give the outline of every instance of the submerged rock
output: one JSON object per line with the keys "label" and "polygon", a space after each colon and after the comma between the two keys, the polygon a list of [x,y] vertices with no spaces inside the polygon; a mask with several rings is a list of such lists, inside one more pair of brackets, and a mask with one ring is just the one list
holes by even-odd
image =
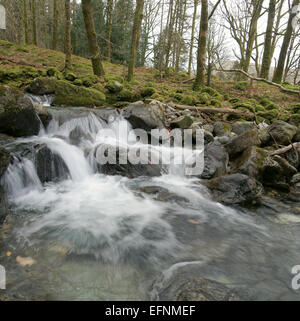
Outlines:
{"label": "submerged rock", "polygon": [[238,294],[238,289],[229,287],[222,283],[207,277],[201,277],[202,273],[207,274],[206,268],[202,264],[202,262],[193,262],[182,262],[175,264],[163,272],[162,276],[158,278],[154,283],[152,293],[152,300],[173,301],[237,301],[241,300],[246,296]]}
{"label": "submerged rock", "polygon": [[0,86],[0,132],[16,137],[38,135],[40,128],[40,121],[36,111],[30,99],[25,95],[19,89],[7,86]]}
{"label": "submerged rock", "polygon": [[204,183],[212,192],[214,199],[219,202],[230,205],[237,204],[246,204],[255,203],[261,197],[263,192],[263,188],[261,184],[253,178],[243,174],[231,174],[231,175],[214,178]]}
{"label": "submerged rock", "polygon": [[152,130],[157,128],[161,129],[165,127],[164,124],[164,113],[160,106],[156,105],[135,104],[131,104],[124,110],[122,114],[125,119],[127,119],[133,128],[134,129],[142,129],[148,132]]}
{"label": "submerged rock", "polygon": [[177,194],[172,193],[165,188],[158,186],[146,186],[139,189],[142,192],[146,194],[153,195],[154,195],[157,200],[160,201],[164,202],[177,201],[182,201],[187,202],[189,201],[185,198],[181,196],[175,195]]}

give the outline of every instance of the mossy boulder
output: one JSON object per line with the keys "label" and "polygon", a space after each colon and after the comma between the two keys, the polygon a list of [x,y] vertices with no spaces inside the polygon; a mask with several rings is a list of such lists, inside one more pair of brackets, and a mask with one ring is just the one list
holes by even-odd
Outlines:
{"label": "mossy boulder", "polygon": [[213,132],[214,136],[220,137],[225,136],[230,136],[231,130],[231,125],[228,123],[217,121],[219,122],[215,122],[214,127],[214,128]]}
{"label": "mossy boulder", "polygon": [[190,127],[193,123],[193,119],[190,117],[186,115],[184,115],[182,116],[177,118],[173,120],[170,124],[170,128],[173,129],[178,128],[182,129],[186,129],[190,128]]}
{"label": "mossy boulder", "polygon": [[57,79],[53,77],[41,77],[37,78],[32,82],[30,84],[26,89],[27,92],[37,95],[41,95],[54,94],[55,92]]}
{"label": "mossy boulder", "polygon": [[190,106],[194,106],[196,104],[196,100],[194,96],[190,95],[183,95],[182,100],[181,99],[182,104]]}
{"label": "mossy boulder", "polygon": [[256,111],[255,106],[254,107],[251,103],[247,102],[241,103],[242,102],[238,102],[233,105],[233,109],[237,109],[247,111],[253,112],[254,113]]}
{"label": "mossy boulder", "polygon": [[256,126],[254,122],[245,122],[239,121],[232,124],[232,132],[238,135],[240,135],[250,130],[252,130],[256,128]]}
{"label": "mossy boulder", "polygon": [[292,114],[300,114],[300,103],[296,104],[294,104],[287,107],[287,109],[291,111]]}
{"label": "mossy boulder", "polygon": [[82,79],[75,79],[73,83],[74,85],[78,86],[82,86],[83,84],[83,83]]}
{"label": "mossy boulder", "polygon": [[51,94],[55,94],[55,98],[53,102],[54,105],[59,106],[63,105],[68,106],[87,106],[85,107],[102,106],[106,99],[104,93],[96,89],[92,88],[86,88],[82,86],[77,86],[65,80],[57,80],[53,77],[41,77],[36,79],[28,86],[26,90],[31,93],[38,95]]}
{"label": "mossy boulder", "polygon": [[211,87],[206,87],[205,85],[201,91],[201,93],[205,93],[209,95],[210,97],[217,98],[219,100],[223,99],[222,98],[222,96],[218,91]]}
{"label": "mossy boulder", "polygon": [[266,120],[270,123],[274,121],[278,118],[279,113],[277,109],[276,111],[275,109],[273,110],[265,111],[256,113],[257,116],[262,118],[262,119]]}
{"label": "mossy boulder", "polygon": [[89,75],[91,76],[87,76],[83,78],[82,79],[82,84],[86,87],[91,87],[95,84],[97,84],[99,79],[98,76],[94,75]]}
{"label": "mossy boulder", "polygon": [[106,97],[103,93],[95,89],[75,86],[63,80],[61,80],[56,82],[55,91],[55,98],[52,104],[60,106],[62,105],[69,106],[84,106],[86,107],[101,106],[105,103]]}
{"label": "mossy boulder", "polygon": [[70,72],[69,72],[64,75],[64,76],[66,80],[73,82],[77,79],[77,77],[74,73]]}
{"label": "mossy boulder", "polygon": [[123,85],[119,82],[115,80],[110,80],[106,85],[105,87],[110,93],[115,94],[121,92],[123,88]]}
{"label": "mossy boulder", "polygon": [[130,89],[123,89],[118,95],[118,100],[122,101],[131,102],[133,99],[134,95]]}
{"label": "mossy boulder", "polygon": [[234,159],[235,158],[245,150],[250,147],[253,146],[260,146],[261,142],[259,135],[257,130],[253,129],[246,132],[236,137],[232,138],[230,142],[225,145],[225,147],[230,157],[230,159]]}
{"label": "mossy boulder", "polygon": [[121,83],[125,82],[124,81],[123,77],[119,75],[114,74],[106,73],[104,77],[105,82],[107,83],[111,81],[117,81]]}
{"label": "mossy boulder", "polygon": [[16,137],[38,135],[40,128],[40,121],[36,111],[33,106],[31,101],[23,92],[16,88],[0,85],[0,132],[9,135]]}
{"label": "mossy boulder", "polygon": [[275,121],[268,129],[268,132],[273,140],[275,140],[276,143],[280,145],[287,145],[291,142],[297,131],[297,127],[283,121],[277,120],[279,121]]}
{"label": "mossy boulder", "polygon": [[46,73],[48,77],[53,77],[60,80],[61,79],[63,78],[61,73],[58,69],[54,67],[50,67],[47,71]]}
{"label": "mossy boulder", "polygon": [[204,105],[210,105],[211,103],[211,96],[210,98],[209,94],[205,93],[201,93],[197,96],[199,104]]}
{"label": "mossy boulder", "polygon": [[155,88],[151,87],[147,87],[143,89],[142,89],[140,93],[142,97],[151,97],[154,93],[155,95],[156,91]]}

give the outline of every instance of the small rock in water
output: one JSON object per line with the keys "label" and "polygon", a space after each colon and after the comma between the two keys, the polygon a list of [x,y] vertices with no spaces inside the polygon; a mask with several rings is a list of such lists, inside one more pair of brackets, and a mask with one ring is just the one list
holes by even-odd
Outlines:
{"label": "small rock in water", "polygon": [[27,266],[31,266],[35,264],[36,264],[36,262],[33,258],[29,257],[25,257],[17,256],[16,259],[17,263],[23,267]]}

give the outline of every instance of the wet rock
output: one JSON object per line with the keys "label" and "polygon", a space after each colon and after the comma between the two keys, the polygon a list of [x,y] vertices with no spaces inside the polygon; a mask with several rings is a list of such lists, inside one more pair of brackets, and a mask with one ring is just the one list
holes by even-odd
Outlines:
{"label": "wet rock", "polygon": [[157,105],[133,104],[132,104],[124,110],[122,114],[125,119],[127,119],[134,129],[143,129],[149,132],[153,129],[159,128],[160,129],[164,128],[164,113],[162,109]]}
{"label": "wet rock", "polygon": [[211,134],[212,132],[213,134],[214,126],[210,124],[206,124],[202,126],[203,129],[209,131]]}
{"label": "wet rock", "polygon": [[8,207],[8,203],[6,194],[2,186],[0,186],[0,227],[3,224],[6,218],[9,213]]}
{"label": "wet rock", "polygon": [[88,141],[92,142],[93,140],[93,138],[88,134],[83,131],[81,127],[77,126],[70,132],[69,139],[70,143],[73,145],[78,146],[83,142],[88,140]]}
{"label": "wet rock", "polygon": [[8,167],[11,160],[11,156],[9,152],[6,150],[2,148],[0,148],[0,179],[5,172],[7,168]]}
{"label": "wet rock", "polygon": [[268,127],[268,133],[270,134],[272,143],[276,143],[280,145],[287,145],[291,143],[293,139],[293,138],[297,132],[297,127],[287,123],[283,121],[277,120],[272,125]]}
{"label": "wet rock", "polygon": [[152,293],[152,300],[163,301],[236,301],[245,299],[246,295],[238,293],[238,289],[231,287],[231,288],[211,278],[201,276],[202,274],[206,275],[207,273],[205,267],[203,267],[201,262],[191,262],[189,263],[185,262],[175,264],[167,270],[163,272],[162,276],[158,277],[153,286]]}
{"label": "wet rock", "polygon": [[[124,165],[122,160],[127,158],[128,153],[128,149],[116,148],[112,146],[103,144],[99,146],[95,150],[94,155],[98,162],[98,169],[100,173],[107,175],[117,175],[124,176],[130,178],[134,178],[142,176],[146,176],[153,177],[160,176],[162,172],[162,165],[151,164],[150,159],[148,164],[132,164],[128,159]],[[106,159],[110,159],[105,165],[101,163],[104,163],[100,161],[100,155],[106,156]],[[109,156],[110,151],[113,155],[117,155],[111,159]]]}
{"label": "wet rock", "polygon": [[222,203],[230,205],[237,204],[248,204],[257,202],[260,197],[261,197],[263,192],[263,188],[261,184],[253,178],[243,174],[232,174],[230,175],[224,176],[212,179],[206,182],[205,185],[210,189],[215,200]]}
{"label": "wet rock", "polygon": [[222,137],[217,137],[216,140],[222,144],[224,145],[228,143],[229,143],[230,139],[228,136],[220,136]]}
{"label": "wet rock", "polygon": [[193,124],[193,120],[190,116],[184,115],[180,117],[173,120],[170,124],[170,128],[173,129],[179,128],[182,129],[186,129],[191,128],[189,127]]}
{"label": "wet rock", "polygon": [[236,123],[232,124],[232,132],[238,135],[240,135],[250,130],[256,129],[256,127],[255,123],[251,122],[244,122],[240,121],[238,122],[234,122]]}
{"label": "wet rock", "polygon": [[40,128],[40,121],[30,99],[25,95],[19,89],[7,86],[0,86],[0,132],[9,135],[16,137],[38,135]]}
{"label": "wet rock", "polygon": [[256,147],[257,146],[253,146],[249,147],[243,152],[241,156],[234,161],[231,167],[231,173],[239,173],[244,174],[248,176],[253,177],[259,180],[261,180],[263,163],[268,154],[264,149]]}
{"label": "wet rock", "polygon": [[264,146],[268,146],[269,143],[271,139],[271,137],[269,133],[267,128],[263,128],[258,130],[258,135],[261,142],[261,146],[264,147]]}
{"label": "wet rock", "polygon": [[215,137],[216,136],[220,137],[223,136],[230,136],[231,130],[231,125],[227,123],[221,122],[216,122],[214,125],[213,133]]}
{"label": "wet rock", "polygon": [[43,145],[44,146],[40,146],[36,154],[35,160],[35,164],[37,172],[39,178],[42,183],[56,181],[65,179],[69,176],[69,171],[66,165],[62,159],[57,155],[52,152],[47,146]]}
{"label": "wet rock", "polygon": [[249,147],[254,146],[259,146],[261,143],[257,130],[250,130],[238,136],[231,139],[231,141],[225,145],[225,147],[230,157],[230,159],[234,158],[244,151],[246,149]]}
{"label": "wet rock", "polygon": [[202,179],[208,179],[219,176],[225,175],[228,164],[228,155],[225,149],[219,142],[216,141],[212,143],[205,146],[204,153],[204,170],[201,176]]}
{"label": "wet rock", "polygon": [[47,128],[47,127],[52,119],[53,117],[47,110],[43,105],[42,103],[34,103],[33,106],[37,113],[44,127]]}
{"label": "wet rock", "polygon": [[156,199],[159,201],[165,202],[180,201],[188,202],[188,200],[186,198],[182,197],[170,192],[165,188],[158,186],[146,186],[139,189],[142,192],[146,194],[155,195]]}

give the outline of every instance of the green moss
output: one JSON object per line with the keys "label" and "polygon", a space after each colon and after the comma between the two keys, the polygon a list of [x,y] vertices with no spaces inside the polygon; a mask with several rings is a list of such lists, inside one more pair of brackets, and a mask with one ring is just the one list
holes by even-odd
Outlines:
{"label": "green moss", "polygon": [[123,77],[119,75],[107,73],[104,78],[105,80],[105,82],[113,81],[117,81],[121,83],[125,82],[124,81]]}
{"label": "green moss", "polygon": [[265,107],[272,103],[269,98],[264,98],[260,99],[260,104]]}
{"label": "green moss", "polygon": [[95,84],[92,86],[92,89],[94,89],[103,93],[104,93],[104,89],[102,85],[99,83]]}
{"label": "green moss", "polygon": [[183,100],[183,95],[180,93],[175,93],[173,97],[174,97],[175,101],[180,102]]}
{"label": "green moss", "polygon": [[211,105],[217,108],[221,108],[222,106],[222,102],[219,100],[215,98],[214,97],[211,101]]}
{"label": "green moss", "polygon": [[293,114],[300,114],[300,103],[296,104],[294,104],[287,107],[286,109],[290,110]]}
{"label": "green moss", "polygon": [[131,90],[127,89],[123,89],[118,95],[118,97],[117,95],[118,100],[122,101],[131,102],[133,99],[134,95]]}
{"label": "green moss", "polygon": [[17,46],[16,49],[16,51],[27,53],[29,53],[29,50],[26,48],[21,46]]}
{"label": "green moss", "polygon": [[259,104],[257,106],[256,104],[255,111],[258,112],[264,112],[265,111],[265,107]]}
{"label": "green moss", "polygon": [[82,82],[85,87],[91,87],[98,82],[99,79],[98,76],[92,75],[88,76],[82,78]]}
{"label": "green moss", "polygon": [[70,72],[69,72],[65,74],[64,77],[66,80],[73,82],[77,79],[77,77],[74,73]]}
{"label": "green moss", "polygon": [[261,117],[269,121],[270,122],[275,121],[278,117],[278,110],[270,110],[268,111],[262,112],[258,112],[257,115],[259,117]]}
{"label": "green moss", "polygon": [[74,80],[73,84],[77,86],[82,86],[83,85],[83,81],[81,79],[78,79]]}
{"label": "green moss", "polygon": [[102,106],[106,99],[105,95],[101,92],[97,90],[88,88],[80,87],[71,84],[64,80],[59,80],[61,81],[56,81],[55,92],[56,96],[54,102],[55,105],[78,106],[85,106],[89,107],[94,106]]}
{"label": "green moss", "polygon": [[196,103],[197,102],[194,96],[190,95],[184,95],[182,98],[182,104],[192,106],[194,106]]}
{"label": "green moss", "polygon": [[279,106],[277,104],[270,102],[272,103],[270,103],[265,107],[267,111],[268,110],[272,110],[277,109],[275,110],[279,109]]}
{"label": "green moss", "polygon": [[202,93],[198,95],[197,96],[199,104],[208,105],[210,105],[211,101],[211,97],[206,93]]}
{"label": "green moss", "polygon": [[289,113],[282,113],[279,117],[278,119],[283,121],[288,122],[289,121],[291,117]]}
{"label": "green moss", "polygon": [[54,77],[58,79],[62,79],[63,78],[61,73],[59,72],[57,68],[51,67],[47,70],[47,76],[52,77]]}
{"label": "green moss", "polygon": [[293,114],[290,119],[290,122],[298,126],[300,125],[300,114]]}
{"label": "green moss", "polygon": [[222,95],[216,90],[210,87],[206,87],[206,86],[202,88],[201,93],[205,93],[212,97],[217,98],[220,100],[222,99]]}
{"label": "green moss", "polygon": [[248,102],[242,103],[239,102],[233,105],[233,109],[237,109],[241,110],[250,111],[254,113],[256,110],[256,109],[252,104]]}
{"label": "green moss", "polygon": [[241,82],[237,82],[234,84],[234,88],[237,90],[244,91],[247,89],[248,85],[248,81],[239,81]]}
{"label": "green moss", "polygon": [[155,92],[156,94],[156,92],[155,88],[149,87],[142,89],[141,92],[141,96],[144,97],[149,97],[153,95]]}
{"label": "green moss", "polygon": [[240,100],[240,99],[235,97],[233,97],[229,99],[229,101],[231,104],[235,104],[241,101]]}

